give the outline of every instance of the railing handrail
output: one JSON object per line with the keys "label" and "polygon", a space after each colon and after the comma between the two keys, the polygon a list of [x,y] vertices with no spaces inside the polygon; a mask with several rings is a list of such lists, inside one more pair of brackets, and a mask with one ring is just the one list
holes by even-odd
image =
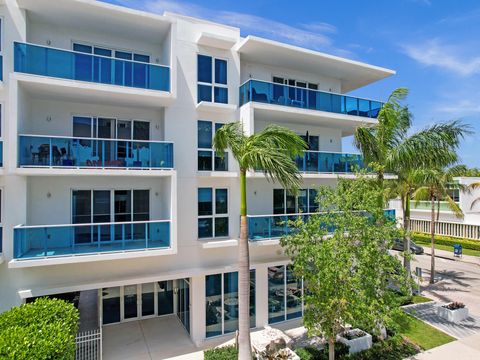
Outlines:
{"label": "railing handrail", "polygon": [[359,153],[350,153],[334,151],[316,150],[304,150],[304,153],[321,153],[332,154],[349,155],[361,156],[363,154]]}
{"label": "railing handrail", "polygon": [[114,222],[92,223],[66,224],[41,225],[25,225],[21,224],[14,226],[14,229],[18,229],[41,228],[48,228],[71,227],[89,226],[124,225],[146,224],[151,223],[169,223],[173,220],[168,219],[166,220],[154,220],[142,221],[120,222]]}
{"label": "railing handrail", "polygon": [[239,88],[241,87],[250,81],[254,81],[261,82],[268,84],[269,84],[288,87],[297,89],[306,90],[327,94],[335,95],[353,98],[361,100],[371,101],[373,102],[377,102],[383,105],[384,103],[381,101],[368,98],[359,97],[346,94],[339,93],[330,91],[320,90],[310,89],[306,87],[301,87],[289,85],[285,84],[275,83],[271,81],[267,81],[254,78],[250,78],[244,82],[239,86]]}
{"label": "railing handrail", "polygon": [[122,139],[103,138],[81,137],[66,136],[52,135],[47,135],[27,134],[19,134],[18,136],[28,137],[49,138],[67,139],[80,140],[89,140],[108,141],[112,141],[133,142],[156,143],[162,143],[175,145],[173,141],[164,141],[148,140],[144,140]]}
{"label": "railing handrail", "polygon": [[140,61],[124,59],[112,57],[101,55],[85,53],[73,50],[69,50],[56,47],[48,46],[27,42],[22,42],[14,41],[14,45],[17,44],[22,44],[43,48],[66,52],[77,54],[90,56],[99,58],[103,58],[107,59],[127,62],[131,63],[135,63],[145,65],[149,65],[153,66],[166,68],[170,69],[170,66],[166,65],[157,64],[149,62],[140,62]]}
{"label": "railing handrail", "polygon": [[[252,215],[246,215],[248,219],[249,218],[268,217],[276,217],[293,216],[316,215],[329,213],[326,211],[321,211],[319,212],[292,213],[288,214],[289,213],[279,214],[272,214]],[[391,208],[387,208],[382,210],[385,212],[386,211],[395,211],[395,209]],[[330,211],[333,213],[343,213],[343,211]],[[366,210],[355,210],[357,211],[352,211],[355,212],[361,212]]]}

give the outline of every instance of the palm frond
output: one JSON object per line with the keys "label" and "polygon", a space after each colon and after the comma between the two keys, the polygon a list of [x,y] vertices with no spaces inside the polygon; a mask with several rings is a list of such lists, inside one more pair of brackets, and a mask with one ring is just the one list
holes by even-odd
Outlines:
{"label": "palm frond", "polygon": [[243,145],[246,140],[246,136],[244,135],[242,126],[240,122],[232,122],[224,125],[217,130],[216,131],[213,142],[213,148],[219,156],[223,156],[227,149],[231,149],[232,153],[237,162],[241,154]]}

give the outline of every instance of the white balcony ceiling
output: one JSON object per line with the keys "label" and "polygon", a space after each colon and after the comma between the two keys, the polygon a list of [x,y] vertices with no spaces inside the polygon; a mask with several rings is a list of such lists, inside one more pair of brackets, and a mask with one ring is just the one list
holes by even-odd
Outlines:
{"label": "white balcony ceiling", "polygon": [[160,43],[169,31],[171,24],[169,20],[164,16],[152,14],[127,8],[92,0],[18,0],[19,7],[27,10],[28,20],[43,23],[71,28],[88,29],[95,32],[108,34],[111,33],[124,38],[136,40],[141,39],[147,42]]}
{"label": "white balcony ceiling", "polygon": [[248,36],[239,43],[235,48],[240,52],[242,61],[257,63],[300,71],[304,73],[312,73],[321,74],[333,78],[341,80],[342,88],[343,93],[348,92],[385,78],[395,74],[395,71],[388,69],[327,54],[323,53],[252,36]]}

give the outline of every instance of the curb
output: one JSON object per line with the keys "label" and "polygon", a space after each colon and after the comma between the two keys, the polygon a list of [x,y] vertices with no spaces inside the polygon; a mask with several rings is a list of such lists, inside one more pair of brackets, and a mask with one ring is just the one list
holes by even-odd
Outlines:
{"label": "curb", "polygon": [[[435,258],[439,258],[452,261],[465,263],[480,266],[480,262],[476,262],[465,260],[462,258],[455,258],[439,255],[435,255]],[[429,253],[424,252],[424,255],[430,256],[431,258],[431,254]]]}

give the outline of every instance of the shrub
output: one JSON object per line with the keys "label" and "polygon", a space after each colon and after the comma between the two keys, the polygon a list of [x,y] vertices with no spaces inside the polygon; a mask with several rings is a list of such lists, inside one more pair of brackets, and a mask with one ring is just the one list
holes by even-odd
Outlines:
{"label": "shrub", "polygon": [[[461,244],[464,249],[476,250],[480,251],[480,241],[476,240],[471,240],[459,238],[448,237],[440,235],[435,235],[435,243],[441,245],[452,246],[452,248],[454,244]],[[431,239],[430,234],[418,233],[412,233],[412,239],[414,242],[425,243],[430,243]]]}
{"label": "shrub", "polygon": [[204,351],[204,359],[207,360],[226,360],[237,359],[238,355],[238,352],[235,346],[225,346],[223,347],[215,348]]}
{"label": "shrub", "polygon": [[71,304],[59,299],[39,298],[33,303],[25,304],[0,314],[0,359],[28,360],[33,359],[40,360],[75,359],[75,338],[78,328],[79,313],[77,309]]}
{"label": "shrub", "polygon": [[[314,347],[309,346],[304,348],[299,348],[295,349],[295,353],[299,356],[301,360],[328,360],[329,356],[328,351],[328,345],[323,349],[318,349]],[[347,356],[349,351],[348,346],[342,343],[337,342],[335,345],[335,357],[339,359],[343,359]]]}

